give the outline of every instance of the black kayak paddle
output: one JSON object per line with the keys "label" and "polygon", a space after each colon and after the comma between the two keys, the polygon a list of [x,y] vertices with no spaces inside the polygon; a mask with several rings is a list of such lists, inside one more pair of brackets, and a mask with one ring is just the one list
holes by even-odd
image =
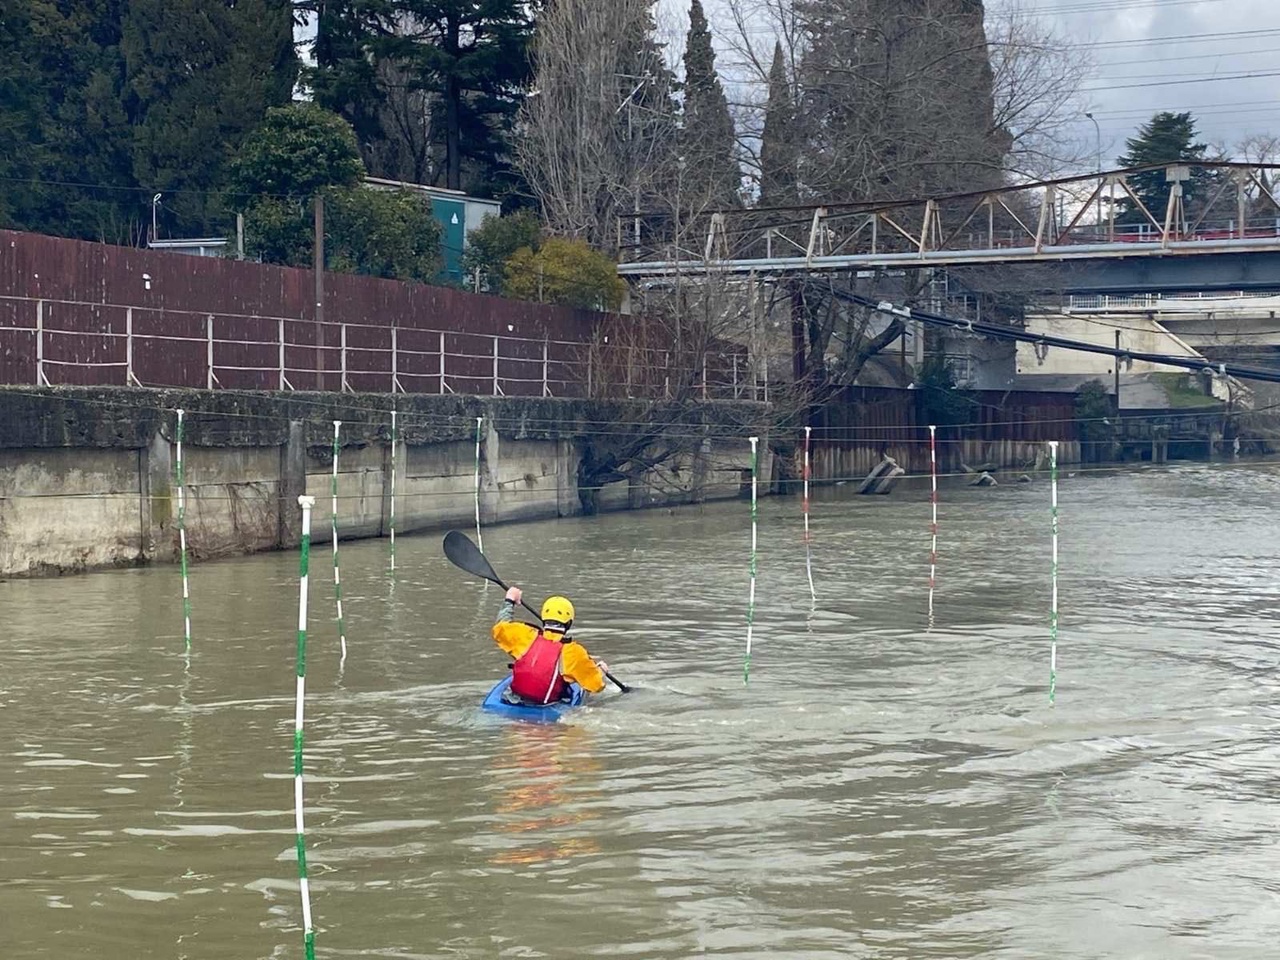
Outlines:
{"label": "black kayak paddle", "polygon": [[[443,542],[444,554],[449,561],[461,569],[498,585],[504,590],[508,589],[507,584],[498,576],[485,556],[467,536],[459,531],[454,530],[447,533]],[[606,677],[624,694],[633,689],[620,681],[608,671],[604,671]],[[539,612],[522,599],[521,604],[541,622]]]}

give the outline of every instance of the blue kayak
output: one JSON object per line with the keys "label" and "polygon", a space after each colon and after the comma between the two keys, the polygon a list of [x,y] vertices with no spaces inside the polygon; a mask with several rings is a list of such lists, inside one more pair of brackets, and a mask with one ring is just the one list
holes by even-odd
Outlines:
{"label": "blue kayak", "polygon": [[505,697],[511,682],[509,674],[498,682],[487,695],[482,704],[482,709],[513,718],[539,722],[556,722],[566,713],[586,703],[589,699],[589,694],[576,684],[570,684],[568,698],[544,705],[513,702]]}

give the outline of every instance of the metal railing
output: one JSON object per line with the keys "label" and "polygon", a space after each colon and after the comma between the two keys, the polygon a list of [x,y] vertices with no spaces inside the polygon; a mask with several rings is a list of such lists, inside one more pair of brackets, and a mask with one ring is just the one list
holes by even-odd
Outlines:
{"label": "metal railing", "polygon": [[[203,312],[0,295],[0,304],[15,304],[14,323],[0,326],[0,382],[38,385],[127,386],[285,390],[310,389],[344,391],[507,396],[672,398],[674,376],[694,386],[683,395],[704,399],[768,400],[767,362],[752,363],[745,350],[728,343],[725,350],[701,356],[701,369],[675,371],[670,350],[556,339],[340,322],[321,323],[301,318]],[[262,335],[237,335],[227,327],[247,325]],[[137,329],[144,318],[149,329]]]}

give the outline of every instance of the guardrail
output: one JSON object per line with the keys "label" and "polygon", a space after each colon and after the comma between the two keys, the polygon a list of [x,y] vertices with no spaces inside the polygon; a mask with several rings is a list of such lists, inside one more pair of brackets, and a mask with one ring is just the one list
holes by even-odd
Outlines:
{"label": "guardrail", "polygon": [[14,384],[276,390],[313,389],[352,392],[560,397],[672,397],[675,381],[694,382],[693,395],[704,399],[768,399],[768,379],[756,376],[745,349],[734,343],[701,355],[701,370],[675,370],[670,350],[598,342],[345,322],[321,322],[295,317],[211,313],[44,298],[0,296],[6,322],[0,326],[0,381]]}

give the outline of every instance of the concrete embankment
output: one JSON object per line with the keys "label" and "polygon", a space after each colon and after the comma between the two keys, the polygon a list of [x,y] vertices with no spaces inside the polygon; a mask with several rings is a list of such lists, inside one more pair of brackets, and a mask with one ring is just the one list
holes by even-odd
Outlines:
{"label": "concrete embankment", "polygon": [[[67,572],[107,566],[176,560],[175,411],[183,408],[187,539],[195,560],[296,546],[301,534],[297,495],[316,495],[315,539],[329,539],[333,420],[343,421],[339,465],[339,527],[343,538],[387,536],[391,520],[391,409],[397,409],[395,526],[398,533],[474,525],[477,416],[483,418],[480,441],[480,510],[483,524],[580,514],[579,470],[585,448],[607,442],[611,425],[642,423],[654,410],[643,402],[457,396],[156,390],[120,388],[0,389],[0,575]],[[708,403],[680,422],[685,452],[652,469],[641,480],[609,484],[599,491],[598,509],[614,510],[739,496],[750,469],[749,435],[767,418],[762,404]],[[762,457],[762,482],[770,479],[769,457]],[[688,443],[692,421],[704,439]]]}

